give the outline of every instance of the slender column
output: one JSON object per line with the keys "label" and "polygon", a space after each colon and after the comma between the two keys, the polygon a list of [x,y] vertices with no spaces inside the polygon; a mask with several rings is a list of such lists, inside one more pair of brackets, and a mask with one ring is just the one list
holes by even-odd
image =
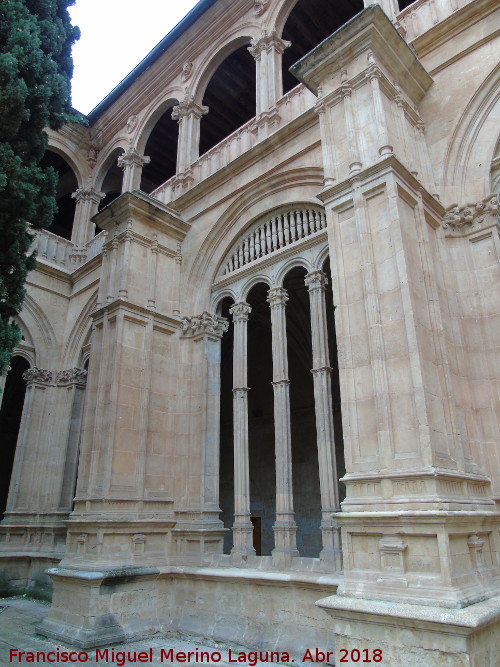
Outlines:
{"label": "slender column", "polygon": [[201,106],[196,103],[192,94],[187,94],[183,101],[174,107],[172,111],[172,119],[178,121],[179,125],[179,132],[177,162],[177,173],[182,173],[186,171],[192,163],[196,161],[199,156],[200,126],[200,121],[203,115],[207,114],[209,110],[207,106]]}
{"label": "slender column", "polygon": [[79,188],[71,195],[76,201],[75,215],[74,219],[72,235],[72,240],[76,247],[81,248],[85,247],[86,243],[92,239],[94,232],[95,225],[90,222],[91,217],[97,213],[99,203],[105,196],[105,194],[96,190],[90,183],[87,187]]}
{"label": "slender column", "polygon": [[251,308],[246,302],[239,302],[232,306],[229,313],[233,316],[234,328],[233,378],[233,418],[234,440],[234,509],[233,542],[232,554],[237,558],[245,559],[250,555],[256,555],[253,546],[253,529],[250,517],[250,493],[249,470],[248,433],[248,403],[247,370],[247,323]]}
{"label": "slender column", "polygon": [[296,546],[296,524],[294,519],[293,500],[290,411],[285,308],[288,298],[286,290],[278,286],[269,290],[267,299],[271,309],[272,339],[274,404],[275,440],[276,472],[276,521],[274,526],[275,546],[273,553],[273,564],[279,566],[287,566],[291,564],[291,557],[299,555]]}
{"label": "slender column", "polygon": [[262,113],[267,111],[276,104],[277,100],[282,96],[283,85],[282,84],[282,72],[281,61],[284,50],[290,46],[291,42],[281,39],[274,30],[270,33],[265,29],[259,39],[253,39],[249,51],[256,61],[257,100],[256,111],[257,116]]}
{"label": "slender column", "polygon": [[327,283],[327,276],[320,270],[308,273],[304,280],[309,291],[311,315],[312,349],[313,363],[312,369],[314,386],[317,442],[322,514],[321,524],[323,548],[321,554],[321,559],[339,571],[342,567],[340,537],[340,528],[332,517],[332,513],[339,511],[338,478],[336,463],[331,387],[331,371],[329,355],[325,294]]}
{"label": "slender column", "polygon": [[320,98],[315,106],[315,110],[319,117],[322,153],[323,157],[324,179],[324,188],[332,187],[337,181],[337,158],[331,118],[331,112],[324,100]]}
{"label": "slender column", "polygon": [[142,167],[150,163],[150,157],[141,155],[137,152],[131,140],[127,149],[123,154],[118,157],[117,165],[121,168],[123,168],[124,172],[122,186],[122,193],[140,189]]}

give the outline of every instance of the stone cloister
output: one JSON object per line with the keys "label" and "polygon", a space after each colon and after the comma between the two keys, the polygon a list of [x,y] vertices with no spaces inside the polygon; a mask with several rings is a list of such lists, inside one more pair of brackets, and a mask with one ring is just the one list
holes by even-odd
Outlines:
{"label": "stone cloister", "polygon": [[302,654],[306,648],[354,652],[382,650],[384,665],[496,665],[500,604],[500,424],[499,397],[500,255],[497,216],[500,178],[498,4],[493,0],[381,0],[372,5],[356,0],[203,0],[88,116],[88,125],[67,125],[50,137],[44,165],[59,172],[59,210],[53,227],[33,237],[39,265],[28,277],[26,301],[18,320],[23,336],[2,382],[0,580],[4,592],[28,591],[51,599],[51,610],[38,632],[85,649],[173,630],[249,646]]}

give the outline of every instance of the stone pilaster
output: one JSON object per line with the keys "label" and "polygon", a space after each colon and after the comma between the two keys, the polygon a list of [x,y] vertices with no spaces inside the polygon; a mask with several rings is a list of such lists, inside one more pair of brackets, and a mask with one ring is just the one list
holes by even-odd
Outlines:
{"label": "stone pilaster", "polygon": [[290,565],[292,557],[298,556],[296,544],[296,523],[294,518],[293,499],[290,407],[285,309],[288,298],[286,290],[280,287],[269,289],[268,300],[271,310],[273,373],[274,411],[275,437],[276,474],[276,521],[274,527],[275,547],[272,553],[273,564],[286,567]]}
{"label": "stone pilaster", "polygon": [[[221,339],[228,328],[228,320],[204,311],[200,315],[183,317],[180,328],[180,338],[187,343],[191,343],[190,363],[193,375],[198,384],[197,391],[205,402],[199,412],[197,424],[198,440],[201,434],[201,447],[199,441],[194,441],[192,445],[193,450],[201,449],[201,460],[191,456],[192,466],[188,472],[189,478],[195,480],[202,479],[201,494],[196,497],[196,487],[188,499],[187,508],[176,510],[176,527],[172,530],[176,544],[176,556],[184,563],[191,561],[198,563],[205,557],[222,552],[225,529],[219,518],[219,468],[220,446],[220,381]],[[198,544],[198,552],[194,553],[194,544]]]}
{"label": "stone pilaster", "polygon": [[335,450],[335,441],[332,408],[331,371],[328,344],[328,337],[325,295],[328,277],[321,271],[314,271],[307,274],[305,281],[309,291],[310,302],[313,364],[312,368],[314,388],[317,441],[322,513],[321,525],[323,548],[320,556],[322,561],[333,567],[339,572],[342,568],[342,561],[339,524],[331,517],[333,513],[339,511],[338,479]]}
{"label": "stone pilaster", "polygon": [[234,469],[234,514],[232,555],[237,560],[246,560],[248,556],[255,555],[255,550],[253,546],[253,530],[251,520],[250,499],[249,462],[248,437],[248,410],[247,349],[247,324],[251,308],[246,302],[240,302],[233,305],[230,310],[234,325],[233,378]]}
{"label": "stone pilaster", "polygon": [[[342,529],[344,580],[337,594],[320,603],[336,618],[337,648],[360,649],[361,636],[384,646],[384,664],[397,665],[406,649],[431,648],[436,627],[442,628],[442,619],[432,607],[469,607],[473,619],[482,601],[499,594],[498,524],[487,470],[472,470],[467,460],[466,434],[459,426],[450,370],[453,360],[445,338],[445,316],[449,307],[440,279],[438,228],[445,209],[423,184],[433,187],[426,173],[417,108],[432,80],[378,6],[367,9],[315,49],[294,68],[300,79],[325,98],[332,127],[339,127],[339,145],[350,136],[349,112],[358,126],[363,116],[363,164],[353,173],[354,148],[341,150],[338,181],[319,194],[326,208],[338,345],[347,495],[340,512],[334,514]],[[382,617],[386,623],[391,616],[391,638],[377,638]],[[461,212],[450,210],[445,225],[462,225]],[[427,664],[438,664],[448,649],[434,644],[435,654]],[[419,624],[419,634],[410,639],[404,632],[409,621]],[[452,642],[460,643],[461,632],[447,626]],[[473,641],[461,646],[467,655],[476,651]],[[391,123],[395,98],[399,98],[399,114]],[[342,106],[342,102],[356,95],[358,105]],[[345,62],[349,62],[349,80],[344,72]],[[478,625],[470,632],[479,638]],[[399,604],[403,598],[412,605]]]}
{"label": "stone pilaster", "polygon": [[87,242],[93,238],[95,226],[91,223],[91,219],[97,212],[100,200],[105,197],[105,194],[96,190],[90,183],[87,187],[77,189],[72,195],[76,202],[75,216],[73,225],[72,240],[76,248],[84,248]]}
{"label": "stone pilaster", "polygon": [[150,160],[150,157],[139,154],[133,145],[132,140],[123,154],[118,157],[117,165],[124,170],[122,186],[122,193],[140,189],[142,170],[143,166],[149,164]]}
{"label": "stone pilaster", "polygon": [[179,133],[177,163],[177,173],[182,174],[199,158],[200,122],[202,117],[208,113],[208,107],[199,105],[195,102],[193,95],[187,94],[185,98],[177,105],[173,108],[172,115],[172,119],[178,121],[179,125]]}

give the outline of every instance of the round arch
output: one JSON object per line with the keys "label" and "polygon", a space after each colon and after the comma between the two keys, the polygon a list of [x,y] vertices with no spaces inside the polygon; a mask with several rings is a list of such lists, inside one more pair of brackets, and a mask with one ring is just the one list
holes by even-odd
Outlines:
{"label": "round arch", "polygon": [[139,123],[136,130],[134,144],[137,150],[140,154],[144,153],[146,145],[150,135],[158,121],[166,111],[179,104],[179,94],[169,94],[166,98],[162,94],[161,99],[157,99],[152,103],[144,114],[142,119]]}
{"label": "round arch", "polygon": [[[498,65],[486,78],[471,98],[453,132],[445,157],[441,179],[447,200],[459,203],[475,200],[480,200],[490,194],[490,173],[496,150],[498,133],[498,120],[500,116],[500,65]],[[491,136],[496,138],[491,142]]]}

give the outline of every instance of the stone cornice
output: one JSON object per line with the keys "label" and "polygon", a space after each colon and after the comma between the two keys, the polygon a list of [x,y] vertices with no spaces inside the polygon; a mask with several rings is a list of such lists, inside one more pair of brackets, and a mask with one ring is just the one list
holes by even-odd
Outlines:
{"label": "stone cornice", "polygon": [[173,210],[152,197],[141,191],[125,192],[92,218],[93,222],[106,231],[110,231],[118,225],[132,218],[147,222],[152,228],[164,233],[178,241],[182,241],[190,228],[190,224],[181,219]]}
{"label": "stone cornice", "polygon": [[90,316],[95,322],[101,319],[106,315],[115,314],[120,310],[129,316],[136,318],[140,321],[145,324],[152,320],[153,328],[157,328],[170,334],[174,334],[178,329],[181,323],[180,318],[150,310],[148,308],[121,298],[118,298],[113,301],[93,311]]}
{"label": "stone cornice", "polygon": [[291,73],[317,95],[322,83],[331,75],[332,71],[341,70],[345,63],[352,63],[368,50],[372,51],[376,59],[383,67],[392,79],[396,80],[415,105],[421,100],[432,83],[432,79],[418,60],[413,52],[378,5],[372,5],[359,13],[290,68]]}

